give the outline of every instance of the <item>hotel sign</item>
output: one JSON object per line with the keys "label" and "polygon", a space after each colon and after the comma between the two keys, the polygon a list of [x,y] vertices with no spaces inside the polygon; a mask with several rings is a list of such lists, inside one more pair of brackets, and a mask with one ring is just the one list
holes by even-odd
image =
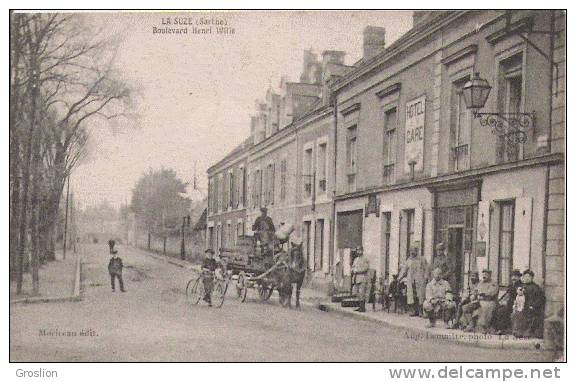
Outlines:
{"label": "hotel sign", "polygon": [[404,168],[405,173],[411,173],[411,167],[414,166],[414,172],[418,172],[423,170],[424,139],[425,116],[426,96],[423,96],[411,101],[406,104],[405,143]]}

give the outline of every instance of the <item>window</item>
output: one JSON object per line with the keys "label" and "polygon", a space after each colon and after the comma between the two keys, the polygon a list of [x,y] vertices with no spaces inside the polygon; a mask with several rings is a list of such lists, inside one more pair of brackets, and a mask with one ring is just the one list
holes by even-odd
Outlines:
{"label": "window", "polygon": [[353,127],[348,128],[347,150],[347,163],[348,173],[352,174],[356,173],[357,163],[357,130],[356,126],[351,126]]}
{"label": "window", "polygon": [[[498,110],[502,113],[519,113],[523,111],[523,79],[522,72],[523,58],[521,52],[501,62],[499,67],[498,90]],[[499,162],[514,161],[520,159],[520,152],[521,144],[517,142],[515,131],[523,128],[520,126],[505,126],[505,132],[498,137],[497,158]]]}
{"label": "window", "polygon": [[309,148],[304,150],[303,173],[304,194],[305,198],[311,197],[312,193],[313,163],[313,148]]}
{"label": "window", "polygon": [[512,269],[514,230],[514,201],[507,201],[499,203],[500,211],[499,242],[498,260],[499,264],[498,281],[500,286],[508,286],[510,282],[510,278]]}
{"label": "window", "polygon": [[214,227],[209,227],[208,230],[208,238],[207,242],[209,250],[210,249],[214,249]]}
{"label": "window", "polygon": [[346,158],[347,162],[346,164],[347,168],[348,192],[354,192],[356,189],[356,181],[357,159],[357,130],[356,126],[351,126],[353,127],[348,128],[347,135],[347,151]]}
{"label": "window", "polygon": [[255,208],[260,207],[260,203],[261,185],[262,181],[261,172],[260,170],[255,170],[253,174],[252,181],[252,202],[253,208]]}
{"label": "window", "polygon": [[460,171],[469,168],[469,153],[471,133],[471,116],[470,112],[466,106],[462,89],[465,84],[468,80],[468,76],[453,83],[451,101],[451,151],[454,171]]}
{"label": "window", "polygon": [[215,210],[216,214],[220,209],[220,198],[219,183],[220,177],[218,176],[217,175],[214,179],[214,193],[215,199],[214,197]]}
{"label": "window", "polygon": [[[238,221],[236,227],[236,239],[239,239],[237,238],[244,235],[244,222],[242,221]],[[236,240],[236,244],[238,241]]]}
{"label": "window", "polygon": [[242,206],[246,206],[246,193],[247,175],[245,167],[241,167],[240,172],[241,173],[240,177],[240,181],[239,192],[240,192],[239,201],[242,205]]}
{"label": "window", "polygon": [[276,164],[272,163],[268,165],[268,195],[267,200],[268,198],[268,203],[272,205],[274,204],[275,188],[275,165]]}
{"label": "window", "polygon": [[208,206],[208,213],[211,214],[214,212],[213,205],[213,190],[214,186],[213,183],[212,178],[209,178],[208,181],[208,198],[207,202]]}
{"label": "window", "polygon": [[234,238],[234,231],[232,228],[232,227],[231,223],[227,223],[227,236],[228,234],[226,241],[227,248],[231,248],[234,243],[235,242],[233,236]]}
{"label": "window", "polygon": [[390,267],[389,263],[390,255],[390,246],[391,224],[391,212],[384,212],[382,215],[383,240],[383,244],[384,270],[384,278],[389,280],[389,271]]}
{"label": "window", "polygon": [[394,184],[394,167],[396,156],[396,138],[397,116],[397,110],[394,106],[394,108],[387,110],[384,117],[384,131],[383,154],[383,180],[384,184]]}
{"label": "window", "polygon": [[281,170],[280,181],[280,200],[283,201],[286,199],[286,189],[287,165],[287,161],[284,157],[281,161],[281,167],[280,172]]}
{"label": "window", "polygon": [[326,191],[326,180],[327,170],[326,172],[327,164],[327,143],[322,143],[318,145],[318,168],[317,172],[318,182],[318,193],[323,195]]}
{"label": "window", "polygon": [[228,196],[229,202],[229,206],[232,210],[236,205],[237,196],[235,192],[235,180],[234,173],[230,171],[229,176],[229,193],[228,191],[229,197]]}

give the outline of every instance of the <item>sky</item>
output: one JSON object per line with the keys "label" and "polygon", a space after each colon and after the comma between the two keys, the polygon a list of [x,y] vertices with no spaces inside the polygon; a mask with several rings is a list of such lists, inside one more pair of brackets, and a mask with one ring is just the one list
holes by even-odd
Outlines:
{"label": "sky", "polygon": [[[362,57],[362,30],[368,25],[386,27],[386,46],[390,44],[412,27],[411,11],[331,11],[279,12],[264,11],[219,12],[142,12],[85,14],[89,21],[100,26],[109,34],[122,36],[116,65],[122,76],[140,89],[137,102],[138,126],[120,124],[115,128],[100,126],[91,129],[90,155],[75,170],[71,177],[71,189],[82,206],[94,206],[106,200],[116,207],[130,201],[131,191],[139,177],[148,169],[173,168],[182,180],[193,183],[195,162],[200,191],[188,190],[189,197],[199,200],[206,192],[206,170],[244,140],[250,133],[250,117],[257,99],[263,99],[269,86],[277,87],[283,75],[297,82],[302,66],[303,50],[311,48],[320,53],[324,50],[344,50],[347,54],[344,63],[351,65]],[[235,34],[217,34],[213,24],[211,34],[192,34],[192,27],[207,27],[198,24],[224,20]],[[187,34],[153,34],[154,28],[181,28],[187,25],[173,25],[177,21],[190,23]]]}

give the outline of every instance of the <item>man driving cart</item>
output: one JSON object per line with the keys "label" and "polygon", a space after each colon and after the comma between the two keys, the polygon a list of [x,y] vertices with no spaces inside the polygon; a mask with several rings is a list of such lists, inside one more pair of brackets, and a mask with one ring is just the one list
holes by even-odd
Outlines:
{"label": "man driving cart", "polygon": [[261,215],[256,218],[255,222],[252,227],[256,241],[259,242],[262,249],[262,254],[271,254],[273,249],[275,234],[276,230],[273,221],[271,217],[267,215],[267,208],[263,207],[259,210],[261,211]]}

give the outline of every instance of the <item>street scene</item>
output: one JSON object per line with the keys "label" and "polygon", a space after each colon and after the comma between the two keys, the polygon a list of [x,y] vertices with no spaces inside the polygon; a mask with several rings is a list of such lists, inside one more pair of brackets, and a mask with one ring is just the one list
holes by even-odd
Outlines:
{"label": "street scene", "polygon": [[565,362],[566,261],[565,254],[566,12],[561,10],[481,10],[323,11],[172,11],[40,12],[10,11],[10,362]]}
{"label": "street scene", "polygon": [[[220,310],[210,309],[207,304],[193,305],[187,303],[184,289],[188,280],[197,276],[195,272],[175,266],[150,256],[147,252],[129,247],[118,247],[125,263],[124,279],[126,290],[124,294],[110,292],[110,281],[106,268],[109,258],[107,245],[89,245],[81,246],[84,259],[83,274],[85,289],[82,301],[74,303],[34,304],[13,306],[11,313],[11,361],[178,361],[441,361],[449,361],[453,359],[484,361],[550,361],[550,354],[539,351],[485,349],[452,344],[445,341],[418,340],[406,333],[373,323],[335,316],[320,311],[311,305],[304,305],[301,310],[286,310],[280,306],[275,295],[267,302],[261,302],[256,293],[250,293],[245,303],[240,303],[231,293]],[[414,348],[410,353],[397,353],[397,348]],[[66,331],[77,333],[73,336],[66,335]]]}

